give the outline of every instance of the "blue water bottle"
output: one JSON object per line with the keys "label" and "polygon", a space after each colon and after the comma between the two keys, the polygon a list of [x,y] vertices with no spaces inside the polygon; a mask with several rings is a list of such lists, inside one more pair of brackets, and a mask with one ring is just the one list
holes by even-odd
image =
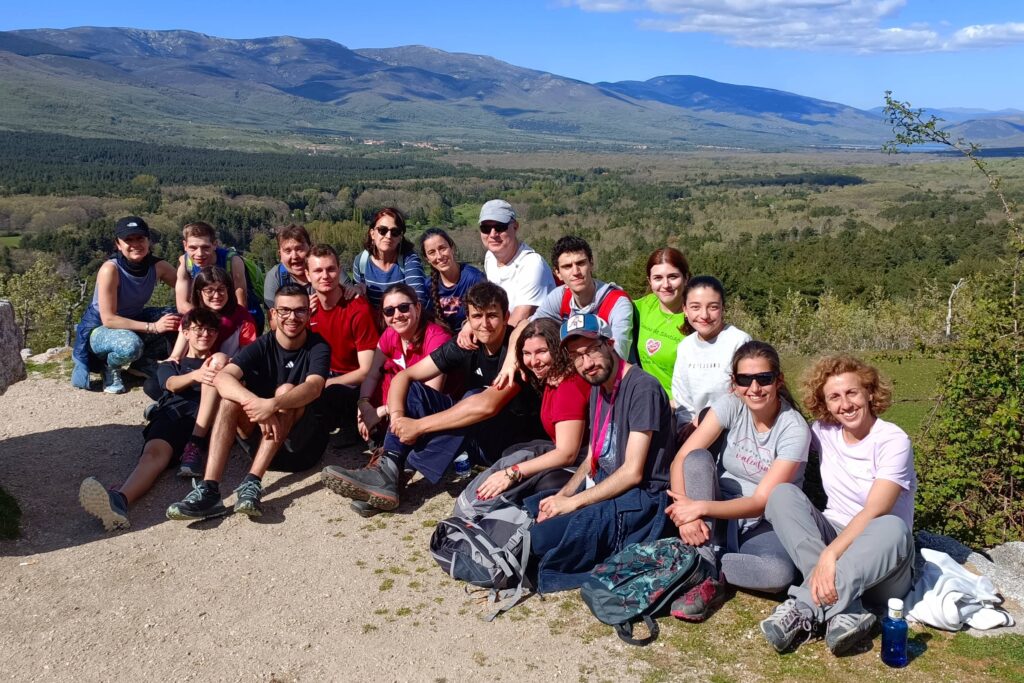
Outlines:
{"label": "blue water bottle", "polygon": [[882,633],[881,660],[890,667],[897,668],[905,667],[908,663],[907,643],[908,639],[908,626],[903,616],[903,600],[891,597],[888,601],[888,613],[882,622]]}
{"label": "blue water bottle", "polygon": [[454,461],[454,470],[455,480],[462,480],[468,478],[471,473],[471,463],[468,454],[462,452]]}

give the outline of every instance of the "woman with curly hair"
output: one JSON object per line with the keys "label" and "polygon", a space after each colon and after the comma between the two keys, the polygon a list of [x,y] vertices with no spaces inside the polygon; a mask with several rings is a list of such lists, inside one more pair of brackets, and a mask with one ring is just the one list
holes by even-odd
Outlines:
{"label": "woman with curly hair", "polygon": [[790,587],[790,597],[760,626],[767,639],[780,653],[824,624],[826,645],[836,655],[846,652],[868,634],[876,619],[863,604],[884,604],[888,598],[904,596],[912,587],[913,543],[913,499],[917,483],[910,440],[904,430],[878,417],[891,405],[891,388],[875,368],[849,355],[823,357],[811,368],[805,381],[805,405],[815,419],[811,431],[821,459],[821,480],[828,501],[824,511],[818,511],[798,487],[780,484],[771,494],[765,513],[790,557],[803,575],[803,583]]}
{"label": "woman with curly hair", "polygon": [[565,348],[560,344],[559,323],[549,319],[528,322],[517,342],[516,353],[519,366],[524,368],[531,384],[542,396],[540,416],[542,425],[549,438],[514,445],[508,448],[486,477],[477,477],[462,496],[470,499],[491,500],[523,481],[530,481],[529,490],[521,493],[560,488],[570,479],[572,471],[567,469],[577,465],[585,454],[588,412],[591,387],[576,371]]}

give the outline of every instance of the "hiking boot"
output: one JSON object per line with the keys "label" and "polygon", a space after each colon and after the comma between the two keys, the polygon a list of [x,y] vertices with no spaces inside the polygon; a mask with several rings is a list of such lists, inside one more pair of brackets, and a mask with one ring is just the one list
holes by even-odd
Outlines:
{"label": "hiking boot", "polygon": [[199,444],[193,441],[188,441],[185,446],[182,453],[178,476],[184,478],[202,478],[205,472],[206,454]]}
{"label": "hiking boot", "polygon": [[706,620],[714,610],[718,606],[725,600],[727,594],[725,583],[709,577],[689,590],[682,596],[673,601],[671,608],[671,613],[673,617],[692,622],[700,622]]}
{"label": "hiking boot", "polygon": [[245,479],[235,490],[237,497],[234,507],[234,511],[252,517],[258,517],[262,515],[261,497],[263,490],[261,482],[254,479]]}
{"label": "hiking boot", "polygon": [[185,499],[168,507],[166,513],[167,519],[189,521],[206,519],[227,514],[228,510],[224,505],[218,492],[216,492],[204,482],[193,482],[193,490],[187,495]]}
{"label": "hiking boot", "polygon": [[122,394],[127,391],[122,378],[122,368],[108,367],[104,369],[103,386],[103,392],[111,394]]}
{"label": "hiking boot", "polygon": [[366,468],[355,470],[346,469],[335,466],[327,466],[322,472],[322,481],[327,488],[341,495],[361,501],[366,501],[372,506],[382,510],[393,510],[398,506],[400,473],[395,460],[385,455]]}
{"label": "hiking boot", "polygon": [[777,607],[771,615],[760,623],[760,628],[765,637],[777,652],[781,653],[791,646],[798,636],[803,634],[805,639],[810,636],[816,625],[812,608],[792,597]]}
{"label": "hiking boot", "polygon": [[106,489],[95,477],[88,477],[80,484],[79,499],[80,503],[86,512],[100,519],[106,531],[122,530],[130,528],[126,498],[119,492]]}
{"label": "hiking boot", "polygon": [[826,644],[831,652],[835,655],[841,655],[847,652],[867,635],[876,621],[876,617],[870,613],[851,613],[843,612],[833,617],[827,622],[825,637]]}
{"label": "hiking boot", "polygon": [[72,386],[81,389],[90,389],[90,373],[88,368],[89,367],[74,358],[71,379]]}

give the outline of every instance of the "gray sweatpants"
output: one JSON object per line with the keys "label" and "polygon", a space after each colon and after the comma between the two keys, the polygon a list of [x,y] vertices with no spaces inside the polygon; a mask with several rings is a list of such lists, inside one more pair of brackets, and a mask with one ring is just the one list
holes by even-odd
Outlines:
{"label": "gray sweatpants", "polygon": [[844,527],[834,525],[812,504],[801,489],[791,484],[781,484],[772,491],[764,515],[772,524],[782,544],[804,577],[804,583],[790,587],[789,594],[813,609],[819,622],[824,622],[841,612],[865,612],[862,601],[881,606],[891,597],[903,598],[911,588],[914,551],[913,533],[901,518],[893,515],[885,515],[872,520],[837,561],[835,582],[838,599],[834,605],[817,606],[812,599],[808,579],[825,547],[835,539]]}
{"label": "gray sweatpants", "polygon": [[[696,550],[729,584],[745,589],[771,593],[782,593],[795,581],[796,573],[794,565],[770,524],[763,520],[753,528],[739,534],[737,552],[726,552],[728,520],[707,520],[712,540]],[[716,461],[710,450],[700,449],[688,454],[683,463],[686,496],[694,500],[721,500]]]}

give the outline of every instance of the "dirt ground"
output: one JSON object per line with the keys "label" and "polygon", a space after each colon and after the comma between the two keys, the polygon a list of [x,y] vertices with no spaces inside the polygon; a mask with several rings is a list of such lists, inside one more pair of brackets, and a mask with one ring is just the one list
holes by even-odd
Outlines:
{"label": "dirt ground", "polygon": [[[21,539],[0,544],[0,678],[14,680],[436,681],[483,680],[633,680],[644,676],[644,668],[608,629],[597,623],[574,594],[532,598],[490,624],[478,618],[486,611],[480,601],[442,573],[429,556],[428,543],[436,520],[449,515],[457,489],[416,482],[396,513],[365,520],[348,509],[348,501],[321,487],[318,470],[292,475],[270,473],[265,479],[265,515],[256,521],[240,515],[191,524],[165,520],[164,509],[187,493],[189,484],[168,472],[130,512],[131,530],[109,534],[77,504],[79,483],[90,474],[108,485],[120,482],[130,470],[141,447],[142,410],[148,401],[139,389],[119,397],[70,389],[65,380],[33,379],[11,387],[0,399],[0,485],[17,498],[23,510]],[[324,464],[361,465],[359,449],[328,450]],[[244,457],[236,453],[222,487],[230,492],[245,473]]]}

